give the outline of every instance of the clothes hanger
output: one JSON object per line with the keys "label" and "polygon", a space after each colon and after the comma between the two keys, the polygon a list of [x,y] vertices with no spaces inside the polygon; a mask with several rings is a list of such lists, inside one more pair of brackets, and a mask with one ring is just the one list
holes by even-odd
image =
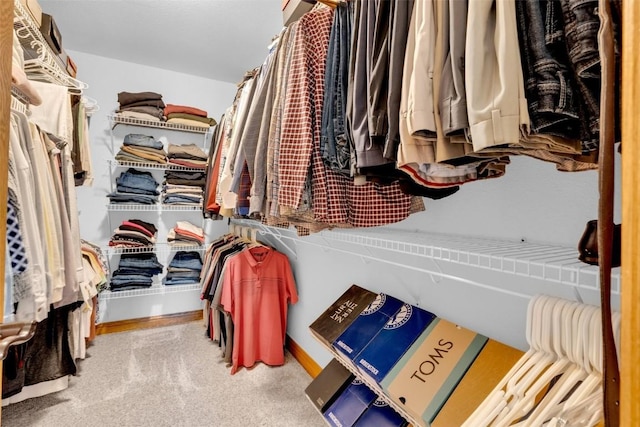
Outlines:
{"label": "clothes hanger", "polygon": [[[588,376],[572,394],[563,405],[563,411],[578,405],[592,394],[601,392],[602,382],[602,339],[597,339],[592,341],[588,352],[590,359],[587,368]],[[596,338],[596,333],[601,333],[601,322],[597,314],[594,318],[589,332],[593,338]]]}
{"label": "clothes hanger", "polygon": [[548,423],[544,424],[544,427],[565,427],[569,426],[574,427],[590,427],[596,425],[603,417],[603,405],[602,392],[592,394],[579,405],[571,408],[553,417]]}
{"label": "clothes hanger", "polygon": [[586,354],[586,360],[589,360],[589,349],[594,340],[592,340],[594,320],[599,314],[598,308],[593,306],[584,306],[579,317],[579,324],[574,343],[575,352],[574,353],[575,362],[571,366],[562,376],[546,396],[543,398],[538,407],[524,425],[527,426],[538,426],[543,425],[544,421],[551,419],[554,412],[558,406],[576,386],[588,378],[587,367],[585,366],[585,352]]}
{"label": "clothes hanger", "polygon": [[536,399],[555,378],[571,367],[571,362],[562,345],[564,335],[571,334],[571,328],[565,328],[566,323],[561,320],[566,311],[565,307],[570,307],[570,302],[566,300],[548,297],[543,307],[542,318],[542,325],[539,345],[541,351],[545,353],[545,357],[540,362],[537,369],[532,369],[523,379],[514,386],[514,395],[517,396],[497,421],[496,426],[526,425],[527,420],[518,421],[529,414],[540,406],[542,402],[536,402]]}
{"label": "clothes hanger", "polygon": [[575,364],[574,345],[577,331],[574,324],[573,319],[581,310],[583,306],[578,303],[567,302],[558,304],[560,311],[555,311],[554,321],[559,328],[555,334],[560,335],[560,340],[554,340],[554,351],[559,357],[558,361],[553,364],[546,373],[545,377],[539,378],[537,382],[533,385],[528,398],[535,398],[544,392],[545,387],[548,387],[547,391],[534,406],[528,405],[528,417],[513,425],[520,426],[537,425],[532,421],[545,405],[545,398],[553,391],[558,382],[552,385],[557,379],[565,376],[574,369]]}
{"label": "clothes hanger", "polygon": [[539,326],[537,312],[540,308],[546,296],[542,295],[535,295],[528,304],[527,311],[525,335],[529,348],[503,378],[499,382],[485,399],[464,422],[462,427],[467,427],[488,426],[508,404],[505,398],[505,388],[510,380],[518,375],[522,375],[521,370],[524,370],[529,361],[537,352],[532,337],[536,333]]}

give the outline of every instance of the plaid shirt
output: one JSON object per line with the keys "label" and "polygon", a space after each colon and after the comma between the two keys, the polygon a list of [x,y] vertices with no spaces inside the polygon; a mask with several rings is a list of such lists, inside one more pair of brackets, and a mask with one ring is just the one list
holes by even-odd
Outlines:
{"label": "plaid shirt", "polygon": [[280,184],[278,202],[283,207],[296,209],[300,207],[306,180],[311,166],[312,207],[315,221],[331,226],[344,225],[358,227],[366,227],[382,225],[400,221],[422,207],[412,204],[412,197],[403,193],[397,184],[382,186],[371,183],[356,186],[351,178],[332,171],[326,167],[321,157],[320,144],[320,130],[324,91],[325,65],[334,10],[324,6],[318,6],[299,20],[297,31],[293,43],[293,51],[288,76],[288,82],[283,115],[279,163]]}

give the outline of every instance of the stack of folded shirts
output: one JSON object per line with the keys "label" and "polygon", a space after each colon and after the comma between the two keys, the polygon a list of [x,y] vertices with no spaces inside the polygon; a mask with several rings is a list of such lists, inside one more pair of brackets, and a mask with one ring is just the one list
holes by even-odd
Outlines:
{"label": "stack of folded shirts", "polygon": [[202,267],[202,260],[200,254],[195,251],[178,251],[168,266],[168,271],[164,281],[164,285],[177,285],[198,283],[200,280],[200,274]]}
{"label": "stack of folded shirts", "polygon": [[144,120],[159,121],[164,120],[164,111],[165,105],[162,99],[162,95],[154,92],[140,92],[136,93],[124,92],[118,93],[118,101],[121,107],[116,112],[119,116]]}
{"label": "stack of folded shirts", "polygon": [[173,164],[191,168],[202,169],[206,169],[207,165],[207,154],[199,147],[195,144],[189,144],[177,145],[169,143],[168,148],[168,153],[167,155],[169,164]]}
{"label": "stack of folded shirts", "polygon": [[203,110],[194,107],[170,104],[167,104],[164,108],[164,115],[166,118],[167,123],[181,124],[206,128],[216,125],[216,121],[212,118],[209,118],[207,112]]}
{"label": "stack of folded shirts", "polygon": [[164,177],[165,181],[164,182],[165,184],[176,185],[183,185],[196,187],[204,189],[206,185],[206,171],[180,171],[166,170]]}
{"label": "stack of folded shirts", "polygon": [[110,283],[110,290],[116,291],[151,287],[153,282],[153,276],[162,273],[163,269],[163,265],[159,263],[154,253],[142,253],[138,254],[122,254],[118,265],[118,269],[113,272]]}
{"label": "stack of folded shirts", "polygon": [[130,168],[116,178],[116,191],[108,194],[111,204],[154,204],[158,202],[158,198],[159,192],[157,188],[159,184],[150,172],[140,171]]}
{"label": "stack of folded shirts", "polygon": [[175,227],[169,230],[167,239],[169,244],[173,246],[188,245],[204,245],[204,230],[197,226],[186,221],[177,221]]}
{"label": "stack of folded shirts", "polygon": [[114,158],[119,161],[124,161],[140,163],[148,163],[167,164],[167,155],[164,150],[162,142],[156,140],[151,136],[139,134],[127,134],[119,151]]}
{"label": "stack of folded shirts", "polygon": [[162,203],[168,205],[198,206],[202,206],[203,198],[203,192],[202,188],[193,186],[185,185],[164,184],[162,191]]}
{"label": "stack of folded shirts", "polygon": [[109,246],[116,247],[152,247],[156,242],[157,229],[153,224],[137,219],[129,219],[131,220],[126,220],[115,230],[109,242]]}

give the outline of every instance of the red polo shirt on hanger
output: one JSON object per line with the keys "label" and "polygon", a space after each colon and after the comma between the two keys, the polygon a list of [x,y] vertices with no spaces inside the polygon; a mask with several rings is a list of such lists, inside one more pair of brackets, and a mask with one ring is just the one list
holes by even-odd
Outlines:
{"label": "red polo shirt on hanger", "polygon": [[267,365],[278,366],[284,364],[284,344],[286,331],[288,304],[295,304],[298,300],[295,283],[288,259],[284,254],[265,246],[257,246],[243,251],[227,261],[222,286],[221,303],[224,309],[230,313],[234,325],[231,375],[235,373],[240,366],[250,367],[260,360]]}

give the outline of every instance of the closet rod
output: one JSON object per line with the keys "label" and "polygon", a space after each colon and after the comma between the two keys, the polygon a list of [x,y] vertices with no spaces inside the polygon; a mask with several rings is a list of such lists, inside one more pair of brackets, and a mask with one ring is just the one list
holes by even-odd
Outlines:
{"label": "closet rod", "polygon": [[640,1],[623,1],[622,6],[622,84],[622,151],[621,183],[622,199],[622,276],[624,281],[621,296],[622,327],[621,364],[621,425],[626,426],[638,425],[640,421],[640,341],[640,310],[637,303],[640,299],[640,263],[638,256],[640,249],[640,168],[640,148],[635,141],[640,130],[640,109],[638,102],[640,95],[640,58],[637,53],[637,48],[640,44]]}

